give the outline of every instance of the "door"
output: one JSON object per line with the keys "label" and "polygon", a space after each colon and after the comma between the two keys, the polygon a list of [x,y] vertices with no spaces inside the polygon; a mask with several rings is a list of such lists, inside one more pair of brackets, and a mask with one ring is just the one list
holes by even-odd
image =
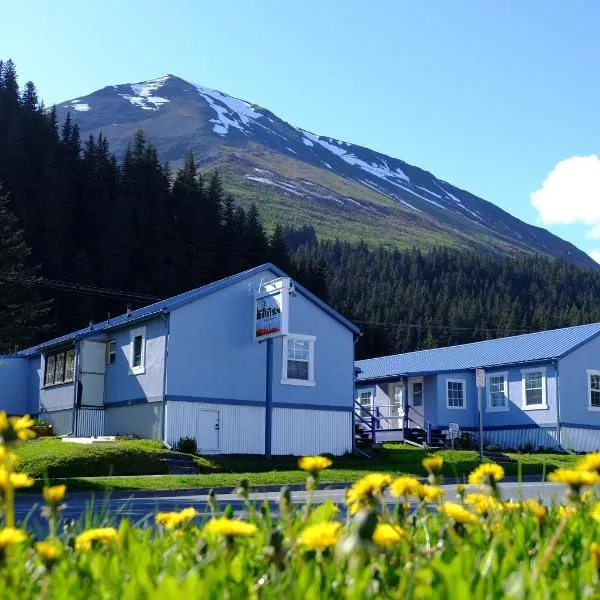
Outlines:
{"label": "door", "polygon": [[180,403],[186,405],[181,412],[169,414],[169,419],[174,419],[174,423],[168,427],[173,429],[175,438],[173,443],[177,443],[180,438],[189,437],[196,440],[199,452],[212,451],[212,452],[220,450],[219,437],[220,418],[218,410],[200,408],[192,404]]}
{"label": "door", "polygon": [[81,344],[80,365],[81,381],[80,404],[81,407],[88,407],[101,408],[104,404],[104,388],[105,366],[106,346],[105,342],[101,342],[88,340],[84,340]]}
{"label": "door", "polygon": [[390,384],[389,394],[390,402],[390,418],[388,427],[392,429],[403,429],[404,411],[404,384],[402,381]]}
{"label": "door", "polygon": [[422,378],[414,378],[408,380],[408,412],[409,428],[416,427],[424,429],[425,425],[424,412],[424,386]]}

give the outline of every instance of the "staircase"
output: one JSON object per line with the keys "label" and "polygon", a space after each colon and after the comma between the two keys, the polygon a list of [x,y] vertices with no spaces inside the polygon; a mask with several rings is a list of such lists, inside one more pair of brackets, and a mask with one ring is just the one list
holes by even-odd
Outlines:
{"label": "staircase", "polygon": [[445,436],[439,428],[430,428],[430,437],[429,441],[427,431],[421,428],[413,427],[404,429],[404,439],[413,442],[425,447],[426,446],[432,448],[443,448],[447,446]]}
{"label": "staircase", "polygon": [[171,452],[163,454],[162,458],[166,464],[168,474],[177,475],[183,475],[187,474],[192,475],[200,473],[200,470],[191,455],[180,453]]}

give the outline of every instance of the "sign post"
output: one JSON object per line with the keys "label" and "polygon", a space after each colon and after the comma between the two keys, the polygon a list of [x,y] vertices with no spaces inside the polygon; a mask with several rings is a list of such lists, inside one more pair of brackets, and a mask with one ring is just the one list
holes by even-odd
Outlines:
{"label": "sign post", "polygon": [[449,423],[449,436],[451,440],[451,447],[453,451],[455,446],[455,441],[459,436],[460,431],[458,423]]}
{"label": "sign post", "polygon": [[480,463],[484,462],[483,461],[483,416],[482,395],[483,389],[485,386],[485,370],[481,368],[477,368],[475,371],[476,377],[476,381],[478,401],[479,421],[479,453]]}
{"label": "sign post", "polygon": [[266,359],[266,387],[265,410],[265,455],[270,458],[272,453],[272,403],[273,381],[273,338],[286,336],[288,332],[289,312],[290,278],[278,278],[261,284],[254,294],[253,309],[253,339],[257,342],[267,341],[267,348]]}

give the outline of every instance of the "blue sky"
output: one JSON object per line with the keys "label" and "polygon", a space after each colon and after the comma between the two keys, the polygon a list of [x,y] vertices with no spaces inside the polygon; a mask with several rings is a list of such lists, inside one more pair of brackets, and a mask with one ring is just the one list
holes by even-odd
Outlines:
{"label": "blue sky", "polygon": [[546,227],[600,258],[600,62],[600,4],[594,0],[541,0],[490,2],[460,0],[419,2],[395,0],[245,0],[202,0],[73,2],[56,0],[50,4],[39,2],[5,2],[1,12],[3,21],[0,56],[15,60],[22,82],[33,79],[47,105],[84,95],[106,85],[140,81],[169,73],[265,106],[289,122],[309,130],[376,149],[433,172],[437,176],[489,200],[526,221]]}

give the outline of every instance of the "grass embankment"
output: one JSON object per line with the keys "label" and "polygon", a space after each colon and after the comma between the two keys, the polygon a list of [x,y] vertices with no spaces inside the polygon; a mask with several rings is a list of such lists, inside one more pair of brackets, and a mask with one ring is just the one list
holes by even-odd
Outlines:
{"label": "grass embankment", "polygon": [[[20,469],[42,479],[47,472],[49,479],[66,478],[70,490],[160,490],[236,486],[241,479],[247,479],[252,486],[270,485],[301,484],[305,481],[304,474],[297,469],[297,457],[275,457],[271,459],[261,456],[233,455],[195,458],[196,462],[201,471],[200,475],[165,475],[166,467],[162,458],[166,453],[159,443],[150,441],[124,441],[105,446],[68,444],[57,440],[40,440],[24,444],[20,450]],[[433,452],[401,444],[387,444],[370,459],[353,456],[336,457],[332,468],[323,473],[321,482],[330,483],[355,481],[370,471],[385,471],[396,475],[407,474],[422,475],[421,460]],[[508,458],[518,459],[518,463],[502,464],[507,475],[533,475],[541,478],[558,466],[571,466],[577,458],[572,456],[553,454],[506,454]],[[478,463],[478,454],[472,451],[442,450],[435,453],[444,459],[443,476],[463,479]]]}
{"label": "grass embankment", "polygon": [[19,470],[27,473],[34,478],[46,478],[85,477],[119,475],[146,475],[167,473],[167,467],[162,457],[165,451],[164,447],[158,442],[147,440],[124,440],[109,444],[86,444],[66,443],[58,439],[41,438],[23,444],[18,448]]}

